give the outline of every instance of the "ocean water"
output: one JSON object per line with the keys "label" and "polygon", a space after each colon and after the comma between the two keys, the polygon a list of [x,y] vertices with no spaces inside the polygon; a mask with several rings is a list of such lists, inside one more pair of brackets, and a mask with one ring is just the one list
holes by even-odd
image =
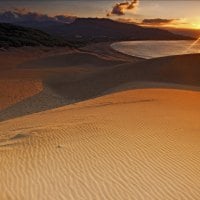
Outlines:
{"label": "ocean water", "polygon": [[149,59],[158,57],[162,57],[174,55],[190,54],[195,53],[200,53],[200,41],[197,42],[193,41],[185,41],[181,40],[183,41],[134,41],[120,42],[114,43],[110,46],[114,49],[120,52],[130,55],[143,58]]}

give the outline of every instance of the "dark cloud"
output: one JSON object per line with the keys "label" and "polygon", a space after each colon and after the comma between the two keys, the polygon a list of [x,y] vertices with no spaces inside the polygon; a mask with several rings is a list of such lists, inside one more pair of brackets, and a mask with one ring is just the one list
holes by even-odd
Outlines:
{"label": "dark cloud", "polygon": [[127,0],[127,1],[115,4],[113,8],[112,7],[112,11],[107,13],[107,16],[115,15],[122,16],[120,15],[125,15],[126,11],[130,10],[134,10],[137,6],[139,2],[139,0]]}
{"label": "dark cloud", "polygon": [[54,16],[52,17],[48,15],[35,12],[30,11],[25,8],[13,8],[15,9],[2,11],[0,13],[0,22],[14,23],[19,22],[34,22],[32,21],[39,22],[47,22],[45,21],[51,22],[55,22],[70,23],[76,18],[73,16],[68,16],[62,15]]}
{"label": "dark cloud", "polygon": [[157,18],[153,19],[145,19],[140,23],[143,25],[147,25],[151,26],[160,25],[160,26],[164,25],[168,25],[176,22],[178,20],[176,19],[166,19]]}

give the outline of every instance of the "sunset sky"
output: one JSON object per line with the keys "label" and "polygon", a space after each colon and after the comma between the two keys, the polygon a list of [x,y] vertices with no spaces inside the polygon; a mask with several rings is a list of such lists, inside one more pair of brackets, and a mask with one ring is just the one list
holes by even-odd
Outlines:
{"label": "sunset sky", "polygon": [[[31,11],[48,14],[52,16],[58,14],[82,17],[108,17],[112,19],[118,19],[126,21],[130,21],[141,23],[144,25],[159,26],[170,26],[180,28],[189,28],[200,29],[200,1],[196,0],[195,1],[189,0],[131,0],[124,4],[125,0],[63,0],[57,1],[49,0],[35,1],[37,0],[23,1],[10,1],[0,0],[0,4],[1,12],[5,10],[9,10],[15,8],[25,8]],[[118,12],[119,7],[122,9],[122,13]],[[113,10],[117,12],[112,12]]]}

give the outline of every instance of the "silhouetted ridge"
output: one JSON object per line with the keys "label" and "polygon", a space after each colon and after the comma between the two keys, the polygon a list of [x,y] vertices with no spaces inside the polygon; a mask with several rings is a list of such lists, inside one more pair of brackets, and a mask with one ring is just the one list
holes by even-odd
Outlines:
{"label": "silhouetted ridge", "polygon": [[31,28],[27,28],[10,24],[6,23],[0,23],[0,47],[8,48],[9,47],[13,47],[32,46],[50,46],[48,47],[57,46],[66,46],[69,44],[64,41],[55,37],[51,36],[50,35],[39,30],[36,30]]}
{"label": "silhouetted ridge", "polygon": [[85,42],[83,43],[92,42],[102,42],[111,41],[134,40],[185,40],[192,39],[191,37],[179,35],[170,32],[166,30],[162,30],[157,28],[148,28],[136,25],[136,24],[125,23],[105,18],[76,18],[73,22],[69,24],[57,22],[46,23],[36,22],[29,22],[31,23],[23,22],[16,22],[14,23],[22,26],[36,28],[56,36],[62,37],[67,40],[73,42]]}
{"label": "silhouetted ridge", "polygon": [[104,41],[108,40],[108,41],[112,40],[116,41],[117,40],[180,40],[191,39],[191,38],[184,36],[174,34],[168,31],[155,28],[146,28],[133,24],[129,24],[111,20],[110,19],[102,18],[104,19],[96,18],[77,18],[74,22],[70,24],[65,26],[65,30],[62,34],[69,38],[77,40],[84,39],[82,40]]}

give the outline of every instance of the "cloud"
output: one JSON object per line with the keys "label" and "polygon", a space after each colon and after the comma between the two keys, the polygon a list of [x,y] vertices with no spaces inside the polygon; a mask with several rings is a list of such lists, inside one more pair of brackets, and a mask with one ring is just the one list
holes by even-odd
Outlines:
{"label": "cloud", "polygon": [[123,23],[134,24],[138,24],[138,21],[136,20],[131,19],[127,18],[119,18],[115,20]]}
{"label": "cloud", "polygon": [[63,15],[51,16],[44,14],[39,13],[30,11],[28,9],[24,8],[15,8],[11,10],[5,10],[0,12],[0,22],[12,23],[23,22],[54,22],[69,23],[73,22],[73,20],[77,17],[73,16],[67,16]]}
{"label": "cloud", "polygon": [[115,4],[113,8],[112,7],[112,11],[107,13],[107,15],[108,17],[112,15],[116,15],[118,16],[125,15],[126,11],[130,10],[134,10],[137,6],[139,2],[139,0],[127,0],[127,1]]}
{"label": "cloud", "polygon": [[159,26],[170,25],[174,23],[177,23],[178,19],[166,19],[156,18],[154,19],[144,19],[141,23],[141,25],[154,26]]}

